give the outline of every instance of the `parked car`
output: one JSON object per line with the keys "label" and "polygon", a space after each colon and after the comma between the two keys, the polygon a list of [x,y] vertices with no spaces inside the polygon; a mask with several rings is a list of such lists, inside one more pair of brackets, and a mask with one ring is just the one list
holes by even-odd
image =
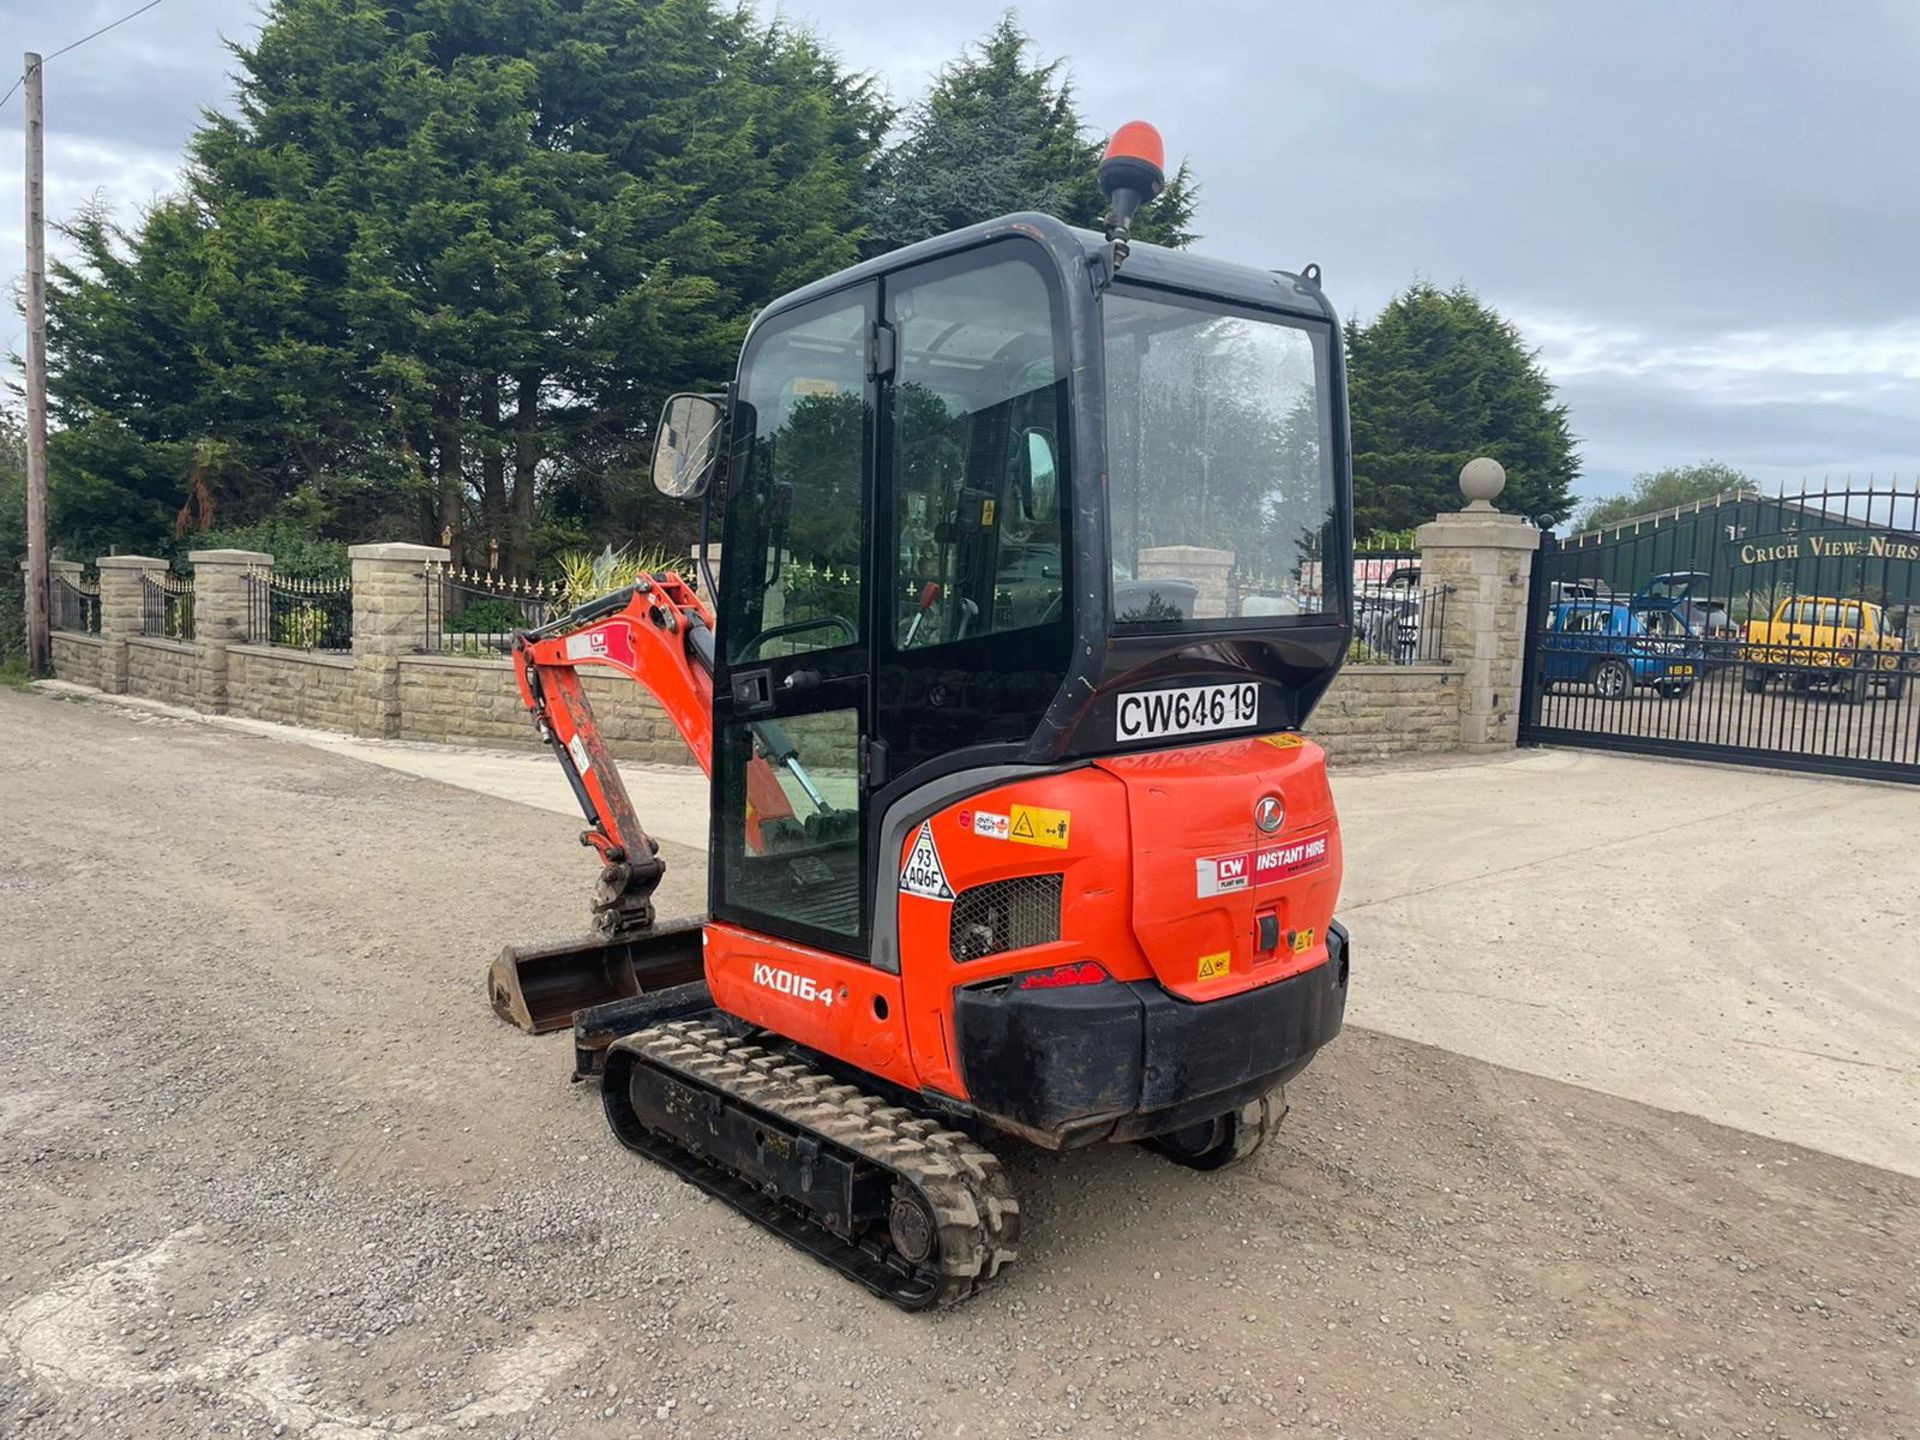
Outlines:
{"label": "parked car", "polygon": [[1636,687],[1653,687],[1663,698],[1676,699],[1686,695],[1700,674],[1703,647],[1671,610],[1635,610],[1631,605],[1610,601],[1571,601],[1557,605],[1549,617],[1543,644],[1542,686],[1548,691],[1560,684],[1590,684],[1604,698],[1623,698]]}
{"label": "parked car", "polygon": [[1735,634],[1726,601],[1710,595],[1711,576],[1705,571],[1670,572],[1655,576],[1633,594],[1630,604],[1636,610],[1669,609],[1679,616],[1691,634],[1701,639],[1726,638]]}
{"label": "parked car", "polygon": [[1556,604],[1566,601],[1611,601],[1615,593],[1606,582],[1597,578],[1579,577],[1575,579],[1549,582],[1550,602]]}
{"label": "parked car", "polygon": [[1355,594],[1355,633],[1374,653],[1392,658],[1396,664],[1411,664],[1417,655],[1422,624],[1423,595],[1418,564],[1404,564],[1394,569],[1385,579],[1360,583]]}
{"label": "parked car", "polygon": [[1828,597],[1791,596],[1778,603],[1770,619],[1747,622],[1739,650],[1745,690],[1760,693],[1774,678],[1785,678],[1792,689],[1803,691],[1817,686],[1837,690],[1849,704],[1865,701],[1876,683],[1891,700],[1903,696],[1909,674],[1920,671],[1920,657],[1909,649],[1911,641],[1893,628],[1883,607],[1872,602]]}

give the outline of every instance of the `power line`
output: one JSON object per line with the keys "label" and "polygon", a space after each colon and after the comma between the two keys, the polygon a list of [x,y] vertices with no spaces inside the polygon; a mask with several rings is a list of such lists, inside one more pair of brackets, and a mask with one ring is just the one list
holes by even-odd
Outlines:
{"label": "power line", "polygon": [[[148,0],[145,4],[71,43],[46,55],[41,64],[68,53],[80,47],[156,7],[163,0]],[[0,99],[0,108],[4,106],[20,88],[25,79],[23,75]]]}
{"label": "power line", "polygon": [[142,5],[133,11],[60,49],[52,52],[44,58],[48,61],[67,53],[135,18],[160,4],[163,0],[147,0],[146,4]]}

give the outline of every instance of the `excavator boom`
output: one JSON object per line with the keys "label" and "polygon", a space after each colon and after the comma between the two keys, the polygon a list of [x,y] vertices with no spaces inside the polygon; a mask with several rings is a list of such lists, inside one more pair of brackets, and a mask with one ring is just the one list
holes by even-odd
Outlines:
{"label": "excavator boom", "polygon": [[513,658],[518,686],[542,739],[551,746],[589,825],[580,840],[597,851],[604,867],[593,895],[594,937],[506,947],[489,972],[489,995],[497,1015],[537,1034],[571,1025],[576,1009],[692,981],[700,977],[700,919],[657,927],[652,898],[667,868],[640,820],[587,699],[583,673],[607,670],[646,687],[675,725],[704,770],[712,764],[712,615],[684,577],[664,571],[515,638]]}

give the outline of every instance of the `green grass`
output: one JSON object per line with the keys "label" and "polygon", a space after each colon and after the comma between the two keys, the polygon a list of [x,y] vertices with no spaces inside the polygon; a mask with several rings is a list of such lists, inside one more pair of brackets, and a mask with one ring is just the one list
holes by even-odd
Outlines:
{"label": "green grass", "polygon": [[0,662],[0,687],[24,691],[29,685],[31,680],[24,657],[16,655],[6,658],[4,662]]}

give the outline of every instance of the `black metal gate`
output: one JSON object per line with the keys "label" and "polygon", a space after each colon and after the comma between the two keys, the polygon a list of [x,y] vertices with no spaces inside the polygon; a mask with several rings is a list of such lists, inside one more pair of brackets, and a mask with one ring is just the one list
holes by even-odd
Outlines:
{"label": "black metal gate", "polygon": [[1767,496],[1748,491],[1560,540],[1545,535],[1533,577],[1520,727],[1521,743],[1570,745],[1810,770],[1920,783],[1920,493],[1910,489],[1849,488]]}

